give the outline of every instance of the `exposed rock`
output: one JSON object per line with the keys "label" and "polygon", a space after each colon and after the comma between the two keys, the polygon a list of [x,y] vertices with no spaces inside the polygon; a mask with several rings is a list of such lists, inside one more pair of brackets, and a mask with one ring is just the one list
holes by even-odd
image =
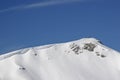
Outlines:
{"label": "exposed rock", "polygon": [[83,48],[89,51],[94,51],[94,48],[97,46],[95,44],[91,43],[86,43]]}
{"label": "exposed rock", "polygon": [[74,53],[75,51],[75,54],[79,54],[81,49],[79,48],[81,47],[74,43],[69,47],[71,48]]}

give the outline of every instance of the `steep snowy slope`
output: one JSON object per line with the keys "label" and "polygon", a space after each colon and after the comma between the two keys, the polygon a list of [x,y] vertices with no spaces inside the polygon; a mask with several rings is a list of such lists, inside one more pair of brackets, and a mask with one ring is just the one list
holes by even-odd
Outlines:
{"label": "steep snowy slope", "polygon": [[120,55],[118,52],[111,49],[101,44],[100,41],[97,40],[93,38],[85,38],[79,40],[65,43],[49,45],[37,47],[29,48],[24,49],[8,53],[0,56],[0,80],[120,80]]}

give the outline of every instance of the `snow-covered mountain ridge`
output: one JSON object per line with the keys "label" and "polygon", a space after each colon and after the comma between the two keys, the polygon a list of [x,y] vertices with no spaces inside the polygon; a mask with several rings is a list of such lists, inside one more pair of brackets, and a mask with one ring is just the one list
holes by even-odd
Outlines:
{"label": "snow-covered mountain ridge", "polygon": [[100,41],[95,39],[96,38],[84,38],[82,39],[65,43],[55,44],[48,45],[35,47],[27,48],[19,50],[5,54],[0,56],[0,80],[120,80],[120,56],[119,52],[118,52],[103,45]]}

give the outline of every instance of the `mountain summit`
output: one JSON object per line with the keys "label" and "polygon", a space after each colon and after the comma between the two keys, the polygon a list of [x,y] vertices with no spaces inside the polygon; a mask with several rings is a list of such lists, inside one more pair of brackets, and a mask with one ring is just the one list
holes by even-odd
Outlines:
{"label": "mountain summit", "polygon": [[84,38],[82,39],[65,43],[55,44],[48,45],[35,47],[27,48],[19,50],[5,54],[0,56],[0,80],[120,80],[120,56],[119,52],[107,47],[104,45],[98,40],[94,38]]}

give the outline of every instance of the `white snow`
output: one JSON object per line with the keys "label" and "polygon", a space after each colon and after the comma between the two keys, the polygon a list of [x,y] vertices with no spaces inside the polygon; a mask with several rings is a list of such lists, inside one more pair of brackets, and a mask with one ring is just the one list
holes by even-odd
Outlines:
{"label": "white snow", "polygon": [[0,80],[120,80],[120,56],[119,52],[107,47],[100,43],[100,41],[93,38],[85,38],[78,40],[65,43],[56,44],[41,46],[23,49],[8,53],[0,56]]}

